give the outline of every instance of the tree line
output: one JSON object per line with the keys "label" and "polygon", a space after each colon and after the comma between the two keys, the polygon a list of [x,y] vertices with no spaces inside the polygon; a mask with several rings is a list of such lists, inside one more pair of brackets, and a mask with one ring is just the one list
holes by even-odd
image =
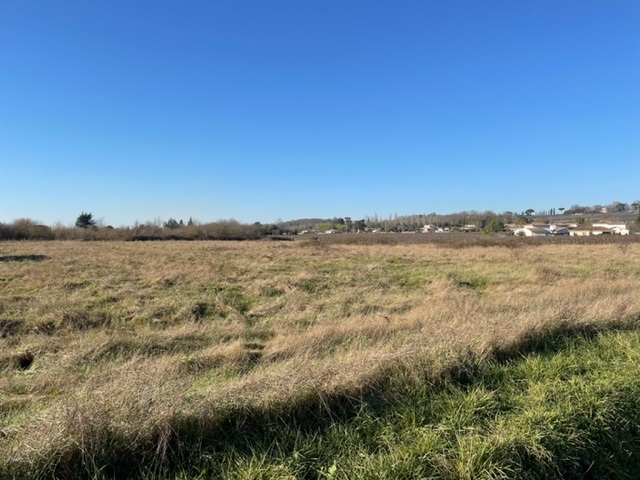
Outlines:
{"label": "tree line", "polygon": [[425,224],[452,231],[483,231],[489,233],[504,231],[507,224],[525,225],[534,221],[551,221],[551,217],[558,215],[579,215],[603,213],[639,213],[635,223],[640,224],[640,200],[630,203],[616,202],[604,206],[598,205],[589,206],[573,205],[569,208],[560,207],[537,211],[530,209],[520,212],[466,211],[448,214],[438,214],[434,212],[422,214],[378,216],[374,215],[354,220],[348,217],[318,218],[307,218],[264,224],[257,222],[248,225],[232,219],[201,223],[191,218],[187,220],[171,218],[165,221],[158,219],[128,226],[115,228],[96,219],[92,213],[83,211],[79,214],[73,227],[59,224],[47,226],[28,218],[21,218],[9,223],[0,223],[0,240],[125,240],[129,241],[152,240],[245,240],[294,235],[307,232],[312,233],[331,231],[343,233],[357,233],[374,231],[385,232],[419,232]]}
{"label": "tree line", "polygon": [[112,240],[133,241],[156,240],[242,240],[259,239],[266,235],[263,228],[255,225],[243,224],[234,220],[223,220],[202,224],[192,221],[179,228],[170,228],[171,224],[165,225],[156,221],[152,222],[136,223],[130,227],[123,227],[101,226],[90,214],[82,213],[73,227],[59,224],[52,226],[43,225],[28,218],[17,219],[10,223],[0,223],[0,240]]}

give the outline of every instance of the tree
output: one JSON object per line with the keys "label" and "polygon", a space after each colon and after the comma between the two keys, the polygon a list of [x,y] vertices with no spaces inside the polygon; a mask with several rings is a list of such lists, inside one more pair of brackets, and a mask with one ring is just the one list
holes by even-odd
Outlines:
{"label": "tree", "polygon": [[265,235],[276,235],[280,233],[280,231],[279,227],[275,224],[270,224],[265,226],[264,225],[263,231]]}
{"label": "tree", "polygon": [[636,234],[640,234],[640,211],[639,211],[634,221],[633,222],[629,222],[627,225],[630,231]]}
{"label": "tree", "polygon": [[575,204],[571,206],[571,207],[567,213],[574,214],[581,214],[585,213],[587,209],[586,207]]}
{"label": "tree", "polygon": [[92,213],[87,213],[83,211],[76,219],[75,226],[78,228],[86,229],[90,227],[95,227],[96,223],[93,217]]}
{"label": "tree", "polygon": [[628,209],[626,204],[621,202],[615,201],[609,206],[610,211],[615,212],[623,212],[627,210]]}
{"label": "tree", "polygon": [[484,230],[488,233],[496,233],[504,231],[504,223],[498,218],[493,218],[487,223]]}
{"label": "tree", "polygon": [[179,222],[172,218],[171,217],[168,221],[164,222],[163,226],[164,228],[173,229],[177,229],[181,226]]}
{"label": "tree", "polygon": [[331,223],[326,222],[317,225],[316,228],[317,231],[326,231],[334,229],[335,225]]}
{"label": "tree", "polygon": [[518,215],[515,219],[514,223],[517,225],[522,226],[527,224],[530,223],[528,218],[526,216],[522,215]]}
{"label": "tree", "polygon": [[529,217],[531,216],[536,212],[532,209],[529,209],[524,212],[525,216]]}

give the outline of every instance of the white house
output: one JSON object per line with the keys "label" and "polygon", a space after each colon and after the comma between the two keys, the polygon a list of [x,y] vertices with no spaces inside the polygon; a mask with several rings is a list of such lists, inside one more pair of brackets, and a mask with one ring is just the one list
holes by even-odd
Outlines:
{"label": "white house", "polygon": [[570,234],[570,230],[568,226],[569,225],[556,224],[553,224],[549,225],[549,230],[552,235],[568,235]]}
{"label": "white house", "polygon": [[612,234],[621,235],[629,235],[630,232],[625,223],[615,223],[601,222],[599,223],[594,223],[592,227],[601,227],[610,230]]}
{"label": "white house", "polygon": [[570,234],[572,236],[591,236],[591,235],[595,236],[605,234],[610,234],[613,232],[608,228],[600,226],[588,225],[583,225],[575,228],[571,229]]}
{"label": "white house", "polygon": [[552,235],[549,229],[534,225],[526,225],[523,227],[517,228],[513,231],[514,235],[530,237],[547,236]]}

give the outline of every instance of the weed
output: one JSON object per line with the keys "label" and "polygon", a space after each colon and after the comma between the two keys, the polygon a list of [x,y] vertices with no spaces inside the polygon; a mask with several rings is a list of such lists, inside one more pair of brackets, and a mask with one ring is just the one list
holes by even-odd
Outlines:
{"label": "weed", "polygon": [[451,275],[451,278],[458,287],[471,289],[472,290],[483,290],[489,285],[489,280],[486,278],[469,271],[463,272],[456,272]]}

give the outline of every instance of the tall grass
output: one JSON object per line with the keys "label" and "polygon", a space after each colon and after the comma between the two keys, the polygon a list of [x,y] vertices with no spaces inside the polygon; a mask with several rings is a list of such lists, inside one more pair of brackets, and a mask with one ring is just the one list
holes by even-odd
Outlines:
{"label": "tall grass", "polygon": [[222,478],[466,478],[635,478],[640,470],[640,380],[638,369],[640,333],[634,324],[633,330],[601,332],[594,336],[576,335],[539,337],[536,347],[519,356],[497,360],[462,357],[450,372],[426,381],[415,376],[395,378],[377,397],[377,402],[363,402],[351,418],[337,417],[328,425],[304,430],[275,419],[220,449],[211,448],[189,473],[194,476],[203,472]]}
{"label": "tall grass", "polygon": [[[529,245],[516,249],[500,246],[458,248],[439,245],[331,245],[302,242],[174,242],[152,243],[96,242],[4,242],[0,248],[0,477],[78,478],[175,475],[178,462],[189,461],[198,467],[183,474],[197,475],[197,468],[218,475],[307,475],[339,475],[344,463],[340,451],[312,449],[314,438],[344,427],[361,413],[377,426],[379,416],[415,390],[440,395],[433,387],[455,371],[458,387],[477,381],[480,364],[475,359],[505,358],[513,345],[538,345],[533,333],[586,325],[607,326],[611,321],[637,322],[640,317],[640,251],[635,244],[623,252],[615,245]],[[273,442],[263,427],[279,424],[306,445],[304,467],[282,465],[290,451],[286,443],[263,449]],[[475,461],[491,472],[494,452],[446,468],[454,478],[481,476]],[[459,437],[460,448],[478,452],[492,446],[479,435]],[[453,447],[434,447],[434,458],[444,458]],[[354,465],[350,474],[368,477],[370,470]],[[378,449],[369,450],[370,462],[382,461]]]}

